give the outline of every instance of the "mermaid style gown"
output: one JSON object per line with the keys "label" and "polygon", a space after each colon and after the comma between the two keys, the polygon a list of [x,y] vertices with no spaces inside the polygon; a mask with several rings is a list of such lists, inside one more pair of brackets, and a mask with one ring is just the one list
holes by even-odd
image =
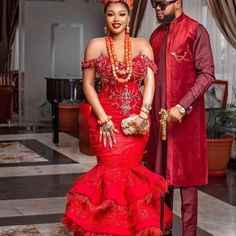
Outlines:
{"label": "mermaid style gown", "polygon": [[[90,135],[91,144],[95,150],[97,158],[97,164],[94,168],[74,182],[73,186],[68,195],[68,201],[65,214],[62,222],[77,236],[117,236],[121,235],[132,236],[158,236],[162,235],[160,228],[160,220],[161,196],[167,191],[167,185],[162,177],[151,172],[141,165],[142,158],[149,135],[149,131],[146,135],[125,136],[120,127],[121,120],[133,114],[139,114],[142,103],[142,96],[139,90],[142,80],[146,77],[148,67],[154,71],[157,70],[154,62],[147,57],[141,54],[133,58],[133,70],[131,79],[125,83],[119,83],[113,78],[112,73],[111,64],[108,56],[103,55],[95,59],[82,63],[82,68],[95,67],[101,81],[101,90],[98,95],[100,102],[104,109],[107,115],[111,116],[115,126],[118,130],[120,134],[115,134],[117,143],[113,145],[112,149],[108,146],[104,147],[103,142],[99,143],[99,130],[97,124],[95,115],[93,113],[89,119]],[[165,226],[168,227],[171,221],[171,212],[165,207]],[[124,63],[119,62],[120,69],[124,68]]]}

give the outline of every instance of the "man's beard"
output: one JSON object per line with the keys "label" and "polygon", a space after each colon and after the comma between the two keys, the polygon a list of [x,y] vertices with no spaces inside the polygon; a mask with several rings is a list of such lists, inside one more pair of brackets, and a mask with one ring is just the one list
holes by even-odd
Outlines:
{"label": "man's beard", "polygon": [[166,25],[171,23],[175,18],[175,13],[167,15],[165,15],[163,19],[159,19],[157,18],[158,23],[161,23],[162,25]]}

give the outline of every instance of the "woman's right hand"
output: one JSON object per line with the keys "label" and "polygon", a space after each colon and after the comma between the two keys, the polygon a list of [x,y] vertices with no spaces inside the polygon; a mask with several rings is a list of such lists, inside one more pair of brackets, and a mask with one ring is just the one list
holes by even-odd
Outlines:
{"label": "woman's right hand", "polygon": [[108,143],[111,149],[113,143],[116,144],[115,133],[119,133],[117,129],[115,129],[114,124],[111,120],[109,121],[108,122],[101,125],[100,124],[99,131],[99,142],[101,142],[103,141],[103,143],[104,146],[105,148],[108,140]]}

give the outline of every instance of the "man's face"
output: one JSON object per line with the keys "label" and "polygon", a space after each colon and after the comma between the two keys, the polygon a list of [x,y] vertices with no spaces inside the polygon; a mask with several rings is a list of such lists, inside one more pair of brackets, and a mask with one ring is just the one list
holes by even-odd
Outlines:
{"label": "man's face", "polygon": [[152,5],[155,9],[156,13],[156,16],[159,23],[165,24],[169,24],[175,17],[175,2],[178,0],[171,0],[173,1],[167,0],[151,0]]}

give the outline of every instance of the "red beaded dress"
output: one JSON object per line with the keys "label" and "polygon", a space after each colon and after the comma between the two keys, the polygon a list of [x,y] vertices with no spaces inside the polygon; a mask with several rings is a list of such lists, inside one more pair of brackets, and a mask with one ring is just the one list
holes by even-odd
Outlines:
{"label": "red beaded dress", "polygon": [[[154,62],[144,55],[139,55],[133,58],[132,63],[133,68],[131,79],[125,83],[118,83],[112,75],[112,70],[109,56],[102,55],[96,59],[81,63],[83,68],[95,67],[101,81],[101,89],[98,96],[101,104],[105,110],[106,114],[112,116],[112,120],[119,133],[115,135],[117,143],[113,145],[112,150],[108,144],[106,148],[99,141],[99,131],[96,120],[96,116],[92,114],[89,121],[91,143],[95,150],[97,158],[97,164],[94,168],[74,182],[73,186],[68,195],[68,201],[64,217],[63,222],[70,230],[75,231],[74,236],[117,236],[121,235],[132,236],[158,236],[162,235],[160,228],[160,215],[161,197],[165,192],[167,188],[167,184],[162,177],[151,172],[143,166],[141,164],[145,146],[149,136],[149,131],[146,135],[125,136],[120,127],[121,120],[133,114],[139,114],[142,103],[142,95],[140,91],[140,86],[147,73],[147,69],[150,68],[155,72],[156,68]],[[165,226],[168,227],[171,220],[171,214],[168,209],[165,209]],[[125,63],[119,62],[120,70],[125,67]]]}

